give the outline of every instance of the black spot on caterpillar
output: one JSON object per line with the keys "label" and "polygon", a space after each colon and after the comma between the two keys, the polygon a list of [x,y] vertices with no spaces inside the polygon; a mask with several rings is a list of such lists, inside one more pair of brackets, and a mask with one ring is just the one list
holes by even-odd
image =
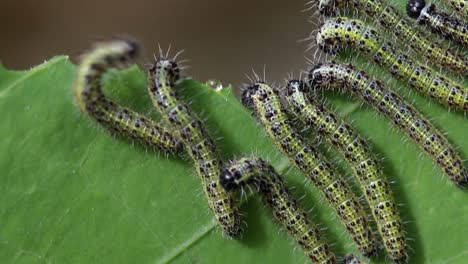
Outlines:
{"label": "black spot on caterpillar", "polygon": [[259,158],[243,158],[231,162],[220,175],[220,184],[228,191],[233,191],[247,184],[254,185],[261,195],[263,202],[268,205],[271,209],[275,218],[285,227],[287,231],[298,243],[303,249],[308,257],[315,263],[336,263],[336,259],[329,246],[323,238],[317,226],[310,222],[305,211],[292,196],[283,179],[269,163]]}
{"label": "black spot on caterpillar", "polygon": [[401,219],[389,184],[385,177],[379,164],[370,149],[367,142],[359,136],[357,132],[347,123],[338,116],[318,102],[312,99],[308,99],[303,92],[307,89],[306,85],[301,81],[293,80],[288,82],[285,92],[286,98],[294,113],[303,123],[317,131],[321,135],[343,155],[352,168],[354,173],[358,180],[371,210],[374,219],[376,223],[385,248],[389,255],[393,258],[402,258],[398,256],[407,247]]}
{"label": "black spot on caterpillar", "polygon": [[450,40],[458,42],[468,47],[468,24],[460,19],[456,17],[451,17],[448,13],[438,10],[435,5],[431,3],[426,5],[425,0],[409,0],[407,4],[407,12],[408,16],[412,18],[417,19],[418,23],[426,25],[431,28],[432,32],[437,33],[441,35]]}
{"label": "black spot on caterpillar", "polygon": [[468,58],[461,53],[446,48],[430,39],[429,35],[420,31],[412,25],[412,23],[400,14],[400,12],[390,5],[381,0],[319,0],[319,7],[320,12],[326,15],[337,15],[340,8],[345,9],[347,5],[353,6],[346,9],[354,9],[364,13],[378,24],[411,49],[415,53],[427,58],[429,62],[433,64],[460,74],[464,76],[468,75]]}
{"label": "black spot on caterpillar", "polygon": [[242,232],[239,210],[232,196],[225,191],[220,185],[218,181],[222,166],[222,162],[218,156],[216,146],[201,122],[185,103],[178,99],[174,86],[180,75],[180,69],[176,62],[163,58],[159,58],[149,70],[149,80],[148,91],[155,107],[162,116],[166,124],[173,129],[178,136],[183,142],[187,152],[195,164],[197,172],[202,181],[204,191],[211,209],[215,215],[217,220],[223,229],[225,234],[230,237],[239,237]]}
{"label": "black spot on caterpillar", "polygon": [[163,150],[174,153],[181,152],[183,148],[181,143],[177,138],[173,136],[171,131],[140,114],[119,105],[106,97],[101,89],[101,80],[104,73],[111,68],[124,68],[137,53],[138,47],[135,42],[127,40],[114,40],[112,41],[97,43],[94,48],[83,56],[77,70],[76,80],[73,87],[73,93],[80,109],[88,114],[99,123],[112,133],[116,133],[125,137],[131,138],[149,147]]}
{"label": "black spot on caterpillar", "polygon": [[376,254],[376,244],[365,213],[354,194],[351,190],[346,182],[338,178],[336,172],[333,167],[316,149],[311,146],[290,126],[290,122],[285,114],[276,91],[266,84],[262,82],[256,82],[243,91],[242,97],[242,101],[244,105],[254,110],[256,116],[265,129],[267,133],[277,146],[293,163],[300,170],[308,177],[323,194],[330,205],[335,209],[340,221],[344,224],[363,254],[370,256]]}
{"label": "black spot on caterpillar", "polygon": [[350,90],[354,95],[359,97],[371,105],[390,119],[397,126],[401,129],[431,157],[454,183],[460,186],[465,186],[468,182],[468,175],[461,158],[442,133],[435,128],[426,118],[394,92],[389,90],[379,81],[371,78],[365,72],[357,70],[353,66],[349,65],[330,63],[326,63],[312,68],[309,73],[309,82],[311,87],[323,89],[329,86],[334,87],[339,86]]}
{"label": "black spot on caterpillar", "polygon": [[375,29],[366,25],[359,20],[344,18],[328,19],[323,25],[317,35],[317,43],[325,52],[334,53],[340,50],[345,44],[352,44],[375,62],[389,71],[392,75],[414,87],[417,91],[430,97],[442,104],[461,111],[468,111],[468,92],[466,88],[452,80],[443,76],[439,73],[419,63],[413,58],[403,53],[397,49],[393,43],[387,41],[379,35]]}
{"label": "black spot on caterpillar", "polygon": [[442,2],[444,2],[448,5],[450,6],[459,14],[464,18],[468,18],[468,5],[466,1],[467,0],[442,0]]}

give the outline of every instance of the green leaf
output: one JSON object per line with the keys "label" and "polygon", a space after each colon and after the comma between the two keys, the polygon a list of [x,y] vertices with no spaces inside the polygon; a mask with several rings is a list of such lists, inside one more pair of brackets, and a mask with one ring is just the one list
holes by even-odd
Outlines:
{"label": "green leaf", "polygon": [[[109,135],[74,106],[71,90],[75,67],[63,55],[27,71],[13,72],[0,67],[0,110],[3,118],[0,131],[0,180],[0,262],[5,263],[246,263],[304,263],[306,259],[302,251],[287,236],[272,219],[269,211],[255,196],[242,205],[248,227],[243,239],[239,241],[224,239],[215,224],[202,194],[200,182],[188,161],[146,150],[142,147]],[[391,128],[386,119],[376,115],[370,107],[355,108],[356,102],[339,97],[334,101],[341,113],[348,112],[347,120],[354,120],[355,127],[372,142],[378,154],[385,158],[384,165],[388,177],[397,183],[393,186],[404,220],[409,221],[405,227],[412,242],[411,263],[462,263],[468,253],[468,214],[467,193],[453,186],[420,150],[399,131]],[[231,88],[218,91],[192,80],[186,80],[181,84],[186,98],[190,99],[196,112],[205,118],[226,159],[247,155],[257,155],[270,160],[279,171],[283,172],[297,197],[303,197],[301,203],[306,209],[314,208],[310,216],[328,230],[324,232],[338,254],[356,253],[355,248],[334,216],[332,210],[322,203],[317,190],[305,181],[302,175],[290,167],[286,158],[277,152],[249,112],[242,107]],[[121,103],[157,118],[146,95],[146,82],[144,73],[135,67],[125,71],[113,71],[105,76],[106,91]],[[390,80],[389,87],[402,87],[402,93],[408,98],[439,127],[448,133],[448,137],[464,156],[468,156],[468,123],[463,114],[452,113],[414,93],[408,93],[401,83]],[[340,167],[349,173],[345,164],[341,162]],[[382,258],[375,263],[385,262]]]}

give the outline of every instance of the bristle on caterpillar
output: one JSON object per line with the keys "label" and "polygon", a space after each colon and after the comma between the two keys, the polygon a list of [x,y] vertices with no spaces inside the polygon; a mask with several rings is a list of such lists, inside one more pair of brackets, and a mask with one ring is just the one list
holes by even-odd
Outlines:
{"label": "bristle on caterpillar", "polygon": [[378,34],[376,30],[359,20],[346,18],[334,18],[326,21],[321,28],[317,36],[317,45],[326,52],[333,53],[341,50],[345,44],[354,45],[360,51],[387,70],[395,77],[407,83],[421,93],[448,107],[461,111],[468,112],[468,90],[463,86],[433,70],[429,67],[424,66],[415,59],[405,54],[396,48],[395,44],[387,41]]}
{"label": "bristle on caterpillar", "polygon": [[464,76],[468,76],[468,57],[462,53],[448,48],[444,48],[443,45],[434,42],[427,33],[419,31],[416,27],[397,10],[392,6],[382,0],[319,0],[319,6],[321,13],[329,15],[338,15],[340,10],[357,10],[365,14],[377,24],[401,42],[407,46],[415,53],[427,58],[428,62]]}
{"label": "bristle on caterpillar", "polygon": [[382,82],[371,78],[364,72],[357,69],[350,65],[331,63],[324,63],[316,66],[310,70],[308,78],[310,86],[314,89],[324,89],[340,87],[350,92],[365,101],[387,117],[398,127],[402,130],[430,156],[439,167],[443,170],[450,180],[459,186],[466,186],[468,182],[468,175],[462,160],[453,147],[438,129],[437,129],[421,114],[412,106],[406,102],[398,95],[394,92],[387,89]]}
{"label": "bristle on caterpillar", "polygon": [[297,242],[302,248],[310,259],[315,263],[329,264],[336,263],[336,259],[329,246],[320,233],[319,228],[310,221],[305,211],[293,197],[282,178],[269,163],[259,158],[251,157],[253,158],[243,158],[230,162],[220,176],[220,184],[228,191],[233,191],[247,184],[252,185],[256,188],[261,195],[263,202],[271,209],[276,220],[282,224],[286,230]]}
{"label": "bristle on caterpillar", "polygon": [[171,131],[160,125],[148,118],[127,108],[121,106],[105,96],[102,90],[102,77],[106,71],[112,68],[122,69],[128,66],[130,61],[137,55],[138,47],[135,42],[128,40],[118,39],[111,41],[97,43],[94,48],[83,56],[78,66],[76,79],[72,89],[76,101],[80,109],[89,115],[96,121],[112,133],[118,134],[124,137],[131,138],[149,147],[162,150],[173,153],[177,153],[183,150],[182,143],[173,135]]}
{"label": "bristle on caterpillar", "polygon": [[292,161],[295,166],[307,176],[322,193],[326,200],[335,210],[341,222],[343,223],[363,254],[370,256],[376,254],[376,244],[365,213],[354,194],[346,182],[340,179],[330,163],[313,147],[309,144],[291,127],[290,122],[281,106],[280,99],[276,91],[266,84],[262,82],[256,82],[244,90],[242,96],[242,101],[245,106],[251,108],[255,115],[277,147]]}
{"label": "bristle on caterpillar", "polygon": [[218,182],[222,166],[222,162],[218,156],[216,145],[209,135],[203,124],[190,109],[187,105],[178,98],[174,87],[180,75],[180,69],[176,62],[165,58],[159,58],[152,66],[149,70],[149,80],[148,91],[155,107],[162,117],[167,126],[171,127],[183,142],[188,153],[195,165],[197,173],[202,181],[203,189],[211,209],[215,215],[218,222],[227,236],[235,238],[240,237],[242,230],[239,209],[232,196],[223,189]]}
{"label": "bristle on caterpillar", "polygon": [[384,247],[390,256],[394,257],[402,254],[406,254],[406,241],[402,223],[398,209],[389,184],[377,160],[374,156],[367,142],[359,136],[352,126],[317,101],[307,98],[303,91],[309,90],[304,82],[297,80],[292,80],[287,83],[285,91],[285,97],[292,109],[291,110],[302,123],[318,132],[328,143],[336,148],[348,162],[360,184],[362,190],[368,203],[382,239]]}
{"label": "bristle on caterpillar", "polygon": [[441,11],[432,3],[426,4],[425,0],[409,0],[407,3],[407,12],[408,16],[412,18],[417,19],[418,23],[429,26],[433,32],[441,35],[450,40],[458,42],[465,46],[468,46],[468,23],[454,16],[450,16],[447,12]]}

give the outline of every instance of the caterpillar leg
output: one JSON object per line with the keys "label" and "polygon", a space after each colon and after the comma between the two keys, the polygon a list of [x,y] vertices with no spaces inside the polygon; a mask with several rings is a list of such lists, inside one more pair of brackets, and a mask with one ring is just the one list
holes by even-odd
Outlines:
{"label": "caterpillar leg", "polygon": [[220,184],[228,191],[233,191],[247,184],[253,185],[260,194],[264,203],[271,209],[276,220],[282,224],[286,230],[297,242],[302,248],[310,259],[315,263],[336,263],[336,259],[329,246],[324,239],[317,226],[310,222],[305,210],[301,208],[298,202],[292,196],[283,179],[275,170],[271,165],[262,159],[253,157],[254,158],[243,158],[230,162],[220,176]]}
{"label": "caterpillar leg", "polygon": [[76,80],[72,89],[79,108],[90,116],[109,131],[137,141],[149,147],[158,149],[172,153],[178,153],[182,151],[182,143],[173,135],[172,131],[156,123],[150,119],[130,109],[121,106],[105,96],[101,88],[102,84],[102,77],[105,72],[112,68],[123,68],[127,66],[132,59],[136,56],[138,49],[137,44],[132,41],[120,39],[116,40],[98,43],[87,53],[83,55],[80,63],[77,68],[77,73]]}
{"label": "caterpillar leg", "polygon": [[149,70],[149,82],[148,91],[155,107],[162,117],[167,126],[174,130],[177,135],[183,142],[186,150],[195,165],[197,172],[202,182],[204,192],[210,207],[216,218],[220,226],[223,228],[224,234],[230,237],[239,237],[242,232],[239,210],[233,198],[231,193],[227,193],[219,184],[219,177],[222,167],[222,163],[218,155],[216,146],[203,124],[194,113],[193,114],[188,105],[178,98],[177,93],[174,87],[180,76],[180,69],[176,62],[165,58],[159,58],[152,66]]}
{"label": "caterpillar leg", "polygon": [[368,223],[367,216],[354,194],[346,182],[340,178],[329,162],[313,147],[309,144],[291,127],[290,122],[281,105],[280,99],[276,91],[266,84],[262,82],[256,82],[244,90],[242,97],[243,104],[252,109],[255,115],[277,147],[288,157],[295,166],[307,176],[322,193],[327,201],[336,211],[338,217],[345,226],[363,254],[370,256],[376,254],[376,244],[370,227]]}

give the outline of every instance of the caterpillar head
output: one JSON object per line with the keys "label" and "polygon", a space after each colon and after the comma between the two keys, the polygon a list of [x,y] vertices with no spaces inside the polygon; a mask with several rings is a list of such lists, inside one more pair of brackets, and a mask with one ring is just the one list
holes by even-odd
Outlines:
{"label": "caterpillar head", "polygon": [[148,69],[150,76],[156,76],[158,72],[162,72],[164,74],[160,74],[160,76],[164,76],[166,77],[166,81],[169,82],[169,85],[174,85],[180,78],[180,68],[176,62],[172,60],[170,60],[162,57],[157,59],[155,63],[151,65],[152,66]]}
{"label": "caterpillar head", "polygon": [[342,0],[319,0],[318,3],[318,9],[320,13],[321,14],[329,17],[338,15],[339,11],[339,8],[344,5],[346,1]]}
{"label": "caterpillar head", "polygon": [[406,9],[408,16],[415,19],[419,17],[422,11],[426,5],[425,0],[409,0],[407,4]]}
{"label": "caterpillar head", "polygon": [[310,87],[314,88],[326,81],[326,75],[323,74],[320,70],[323,65],[322,63],[318,64],[309,70],[307,81]]}
{"label": "caterpillar head", "polygon": [[242,104],[246,107],[252,110],[254,106],[253,99],[252,97],[256,94],[259,89],[259,84],[263,83],[261,82],[257,82],[253,84],[248,86],[243,90],[241,98]]}
{"label": "caterpillar head", "polygon": [[306,84],[301,80],[289,80],[287,83],[285,91],[287,96],[290,96],[298,92],[306,92]]}
{"label": "caterpillar head", "polygon": [[240,185],[237,180],[241,177],[240,176],[238,173],[238,171],[234,171],[232,172],[228,169],[226,169],[221,172],[219,181],[221,186],[228,192],[233,191],[239,188],[241,186]]}

